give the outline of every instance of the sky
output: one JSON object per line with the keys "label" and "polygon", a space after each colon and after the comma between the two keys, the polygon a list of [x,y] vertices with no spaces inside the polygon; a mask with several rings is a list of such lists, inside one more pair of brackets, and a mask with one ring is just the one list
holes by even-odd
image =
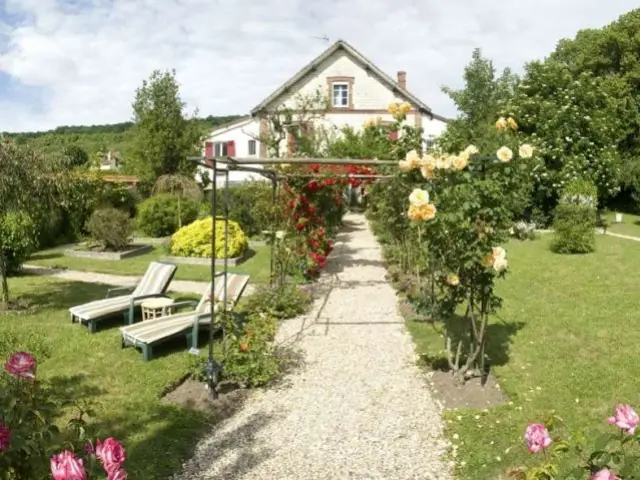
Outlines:
{"label": "sky", "polygon": [[[561,38],[572,38],[580,29],[602,27],[638,5],[638,0],[401,0],[79,0],[0,0],[0,132],[47,130],[62,125],[87,125],[130,121],[135,90],[154,69],[175,70],[188,111],[198,109],[200,116],[246,114],[338,38],[345,40],[394,78],[398,70],[407,71],[407,88],[440,115],[454,118],[457,109],[441,90],[441,86],[462,87],[462,72],[476,46],[501,70],[507,66],[521,73],[525,62],[546,57]],[[329,43],[318,37],[329,37]]]}

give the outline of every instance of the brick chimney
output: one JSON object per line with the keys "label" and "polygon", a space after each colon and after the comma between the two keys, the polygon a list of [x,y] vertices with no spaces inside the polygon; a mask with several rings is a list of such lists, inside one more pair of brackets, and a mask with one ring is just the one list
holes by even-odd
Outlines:
{"label": "brick chimney", "polygon": [[402,89],[406,89],[406,72],[404,71],[399,71],[397,74],[397,80],[398,86]]}

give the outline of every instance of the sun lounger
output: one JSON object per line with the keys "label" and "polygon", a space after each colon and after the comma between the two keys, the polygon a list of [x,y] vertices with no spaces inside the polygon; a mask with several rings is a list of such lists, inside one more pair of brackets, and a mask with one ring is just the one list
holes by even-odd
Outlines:
{"label": "sun lounger", "polygon": [[166,297],[165,293],[178,267],[174,264],[162,262],[151,262],[146,272],[132,293],[116,296],[112,296],[115,292],[131,290],[131,287],[119,287],[108,289],[106,298],[70,308],[69,310],[72,322],[87,323],[89,333],[95,333],[99,321],[117,314],[124,314],[125,323],[134,323],[135,311],[145,299],[161,297]]}
{"label": "sun lounger", "polygon": [[[153,347],[167,340],[184,335],[193,353],[197,353],[198,332],[201,327],[209,324],[211,320],[211,304],[209,300],[211,291],[211,283],[203,294],[198,304],[194,301],[178,302],[171,306],[174,310],[179,307],[192,306],[193,310],[145,321],[130,325],[121,328],[121,337],[122,347],[129,345],[141,348],[143,353],[143,359],[146,361],[151,359],[153,355]],[[249,275],[226,274],[227,293],[226,300],[224,296],[224,272],[215,279],[215,307],[226,305],[227,310],[231,310],[240,298],[249,281]]]}

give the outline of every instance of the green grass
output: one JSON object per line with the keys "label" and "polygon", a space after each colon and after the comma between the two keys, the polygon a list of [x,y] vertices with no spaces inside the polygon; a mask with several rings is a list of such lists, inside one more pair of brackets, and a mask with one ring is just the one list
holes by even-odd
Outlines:
{"label": "green grass", "polygon": [[27,313],[0,315],[0,336],[7,338],[18,338],[27,343],[34,338],[43,343],[50,357],[39,355],[38,374],[41,379],[50,382],[57,399],[75,399],[88,402],[95,407],[97,417],[91,420],[101,436],[113,436],[123,441],[128,455],[126,465],[132,479],[153,479],[168,478],[192,452],[195,443],[211,418],[201,413],[161,401],[159,396],[163,388],[174,382],[188,371],[189,358],[184,337],[158,348],[154,360],[143,363],[140,351],[133,348],[121,349],[119,331],[120,319],[102,326],[96,334],[89,335],[85,326],[70,323],[67,310],[70,306],[104,297],[107,286],[69,282],[44,277],[26,276],[9,280],[12,298],[33,306]]}
{"label": "green grass", "polygon": [[607,231],[610,232],[632,236],[639,237],[640,239],[640,216],[626,213],[623,213],[622,223],[619,224],[615,223],[615,212],[606,212],[604,217],[607,221]]}
{"label": "green grass", "polygon": [[[102,260],[72,257],[68,257],[63,254],[64,247],[60,247],[36,252],[27,263],[46,267],[124,275],[143,275],[151,261],[167,256],[162,246],[154,246],[153,252],[123,260]],[[253,256],[240,265],[229,269],[230,272],[247,274],[251,276],[251,283],[256,284],[266,284],[269,280],[270,256],[270,247],[261,245],[249,247],[255,252]],[[175,279],[184,280],[209,281],[210,277],[210,267],[206,266],[179,264],[176,274]]]}
{"label": "green grass", "polygon": [[[533,458],[524,447],[522,437],[528,422],[545,421],[552,408],[565,420],[571,431],[586,428],[594,441],[598,432],[611,431],[604,421],[619,401],[640,407],[640,391],[637,387],[638,362],[633,359],[640,343],[640,325],[637,306],[638,286],[637,273],[640,269],[640,245],[632,241],[611,237],[597,236],[597,252],[588,255],[564,256],[553,254],[548,249],[550,238],[546,236],[532,242],[512,242],[508,247],[510,272],[506,279],[498,282],[498,294],[504,298],[504,306],[492,321],[488,352],[494,359],[494,374],[512,402],[486,411],[460,410],[446,413],[448,434],[458,446],[458,455],[459,477],[466,479],[498,479],[510,467],[525,464]],[[429,325],[411,322],[409,326],[421,354],[437,355],[442,348],[442,339]]]}

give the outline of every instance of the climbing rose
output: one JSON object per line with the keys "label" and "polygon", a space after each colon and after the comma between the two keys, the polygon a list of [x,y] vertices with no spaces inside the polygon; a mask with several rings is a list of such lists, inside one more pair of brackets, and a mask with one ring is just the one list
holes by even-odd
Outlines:
{"label": "climbing rose", "polygon": [[604,468],[596,473],[592,476],[589,478],[592,480],[620,480],[620,478],[618,477],[612,472],[606,468]]}
{"label": "climbing rose", "polygon": [[117,440],[112,437],[110,437],[101,442],[99,439],[96,444],[95,451],[96,456],[101,460],[106,471],[108,472],[115,467],[119,467],[126,459],[126,452],[124,448]]}
{"label": "climbing rose", "polygon": [[9,357],[4,367],[5,371],[15,376],[22,378],[33,379],[35,378],[36,361],[32,355],[26,352],[16,352]]}
{"label": "climbing rose", "polygon": [[525,431],[524,439],[527,444],[528,448],[531,453],[536,453],[550,446],[552,442],[548,431],[544,425],[540,424],[530,424]]}
{"label": "climbing rose", "polygon": [[75,454],[69,451],[65,451],[51,458],[51,471],[54,480],[86,480],[87,478],[82,459],[76,458]]}
{"label": "climbing rose", "polygon": [[615,409],[614,416],[608,418],[608,423],[614,425],[632,435],[634,434],[640,420],[640,418],[633,408],[627,404],[618,404]]}
{"label": "climbing rose", "polygon": [[502,162],[504,163],[508,162],[513,158],[513,154],[512,150],[505,146],[503,146],[498,150],[496,154],[498,159]]}
{"label": "climbing rose", "polygon": [[422,189],[417,188],[412,191],[409,197],[409,201],[412,206],[418,207],[422,207],[429,204],[429,196],[428,192]]}
{"label": "climbing rose", "polygon": [[524,159],[527,159],[532,157],[533,156],[533,152],[534,150],[532,146],[528,144],[524,144],[519,147],[519,156]]}
{"label": "climbing rose", "polygon": [[10,444],[11,438],[11,430],[3,424],[0,421],[0,452],[7,449]]}

